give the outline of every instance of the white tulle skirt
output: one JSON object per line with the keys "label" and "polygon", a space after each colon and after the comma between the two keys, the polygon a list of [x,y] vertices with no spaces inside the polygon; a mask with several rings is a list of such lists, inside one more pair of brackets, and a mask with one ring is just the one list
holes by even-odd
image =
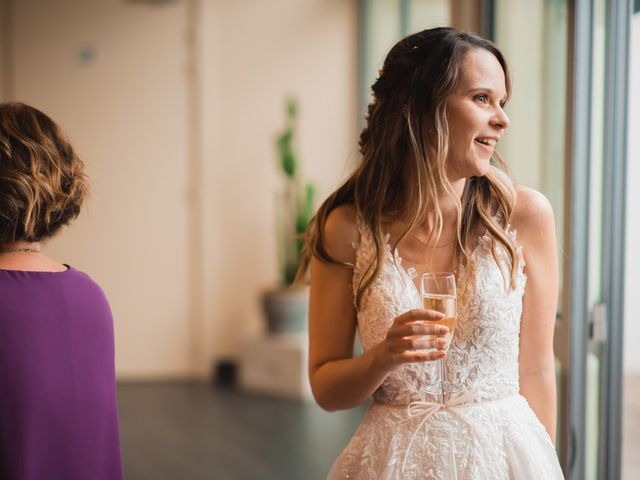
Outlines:
{"label": "white tulle skirt", "polygon": [[544,428],[522,395],[515,395],[504,399],[476,403],[460,401],[444,406],[428,402],[415,402],[408,406],[393,406],[375,403],[371,405],[356,433],[332,467],[327,479],[398,480],[422,479],[445,480],[499,480],[503,479],[526,480],[552,480],[564,478],[552,442]]}

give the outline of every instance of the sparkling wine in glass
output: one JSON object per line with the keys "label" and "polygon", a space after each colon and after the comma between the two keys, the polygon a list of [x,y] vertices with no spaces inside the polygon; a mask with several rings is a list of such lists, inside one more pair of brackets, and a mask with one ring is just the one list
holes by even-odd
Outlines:
{"label": "sparkling wine in glass", "polygon": [[[444,349],[448,350],[452,340],[457,318],[456,301],[457,300],[455,275],[450,272],[439,272],[435,273],[426,273],[422,276],[421,283],[421,292],[425,309],[434,310],[442,313],[446,316],[437,321],[426,321],[425,323],[429,325],[444,325],[448,327],[449,331],[444,337],[446,342]],[[436,383],[440,386],[435,393],[440,395],[443,403],[444,397],[450,390],[449,386],[446,379],[445,364],[442,358],[437,361],[437,378]]]}

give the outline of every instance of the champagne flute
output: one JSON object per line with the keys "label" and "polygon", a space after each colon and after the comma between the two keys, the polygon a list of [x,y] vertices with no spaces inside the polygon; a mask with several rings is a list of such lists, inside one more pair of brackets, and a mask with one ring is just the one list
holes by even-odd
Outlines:
{"label": "champagne flute", "polygon": [[[425,323],[429,325],[444,325],[448,327],[449,331],[445,336],[445,342],[444,350],[448,351],[456,324],[457,317],[456,300],[456,286],[455,275],[450,272],[439,272],[435,273],[426,273],[422,276],[421,283],[421,293],[423,300],[424,309],[434,310],[442,313],[446,316],[437,321],[426,321]],[[449,388],[446,378],[444,359],[439,359],[437,362],[437,378],[436,382],[439,386],[438,391],[432,393],[440,394],[442,404],[445,400],[445,396],[448,392]]]}

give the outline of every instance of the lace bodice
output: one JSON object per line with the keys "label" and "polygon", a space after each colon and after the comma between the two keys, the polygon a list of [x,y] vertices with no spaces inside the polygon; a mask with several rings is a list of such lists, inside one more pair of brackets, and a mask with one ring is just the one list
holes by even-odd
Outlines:
{"label": "lace bodice", "polygon": [[[329,480],[488,480],[559,480],[563,477],[553,445],[544,427],[519,391],[518,362],[522,299],[526,281],[522,251],[518,251],[519,262],[514,290],[510,288],[508,253],[501,245],[496,246],[497,261],[493,257],[490,237],[482,236],[472,254],[468,265],[458,270],[458,321],[447,357],[447,379],[458,391],[442,405],[427,391],[436,377],[436,362],[410,363],[393,371],[374,394],[374,402],[370,404],[358,429],[329,472]],[[387,237],[383,268],[361,299],[358,311],[358,328],[363,347],[367,350],[383,340],[395,317],[409,310],[422,307],[421,296],[412,279],[410,270],[405,271],[397,252],[392,253]],[[360,241],[356,247],[356,261],[353,274],[354,291],[376,252],[369,228],[359,223]]]}
{"label": "lace bodice", "polygon": [[[508,253],[500,244],[496,248],[500,266],[492,255],[490,238],[486,235],[480,238],[468,264],[457,271],[458,301],[458,318],[452,342],[446,358],[447,379],[457,387],[475,391],[474,401],[497,400],[519,393],[518,364],[520,319],[522,311],[522,300],[526,279],[521,249],[518,247],[519,263],[515,289],[510,289]],[[422,308],[421,296],[412,279],[412,272],[405,271],[397,251],[392,253],[387,235],[384,266],[361,300],[357,316],[360,339],[364,349],[368,349],[383,340],[395,317],[411,309]],[[406,364],[392,372],[374,394],[375,402],[405,406],[414,401],[433,401],[434,397],[425,390],[436,378],[436,362]],[[375,254],[375,248],[370,230],[359,220],[360,243],[356,247],[356,262],[353,275],[354,294],[361,278]],[[509,231],[515,241],[516,231]]]}

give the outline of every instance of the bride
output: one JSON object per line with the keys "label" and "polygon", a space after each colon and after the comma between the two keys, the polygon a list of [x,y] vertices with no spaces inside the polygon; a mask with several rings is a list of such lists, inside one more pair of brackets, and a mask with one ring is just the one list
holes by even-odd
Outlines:
{"label": "bride", "polygon": [[[490,41],[449,28],[434,28],[404,38],[391,49],[373,88],[373,99],[368,110],[367,125],[360,137],[362,164],[324,203],[309,226],[301,274],[310,266],[309,368],[311,385],[317,403],[326,410],[349,409],[373,398],[358,430],[330,470],[329,479],[563,479],[554,448],[556,416],[556,391],[552,343],[558,288],[558,273],[554,219],[550,204],[540,192],[514,184],[494,147],[511,123],[503,109],[512,89],[504,56]],[[457,323],[449,349],[445,351],[448,328],[436,323],[443,315],[423,308],[418,280],[424,272],[454,272],[458,288]],[[441,403],[434,393],[438,359],[445,359],[448,383],[458,388]],[[355,357],[352,349],[357,328],[365,353]]]}

